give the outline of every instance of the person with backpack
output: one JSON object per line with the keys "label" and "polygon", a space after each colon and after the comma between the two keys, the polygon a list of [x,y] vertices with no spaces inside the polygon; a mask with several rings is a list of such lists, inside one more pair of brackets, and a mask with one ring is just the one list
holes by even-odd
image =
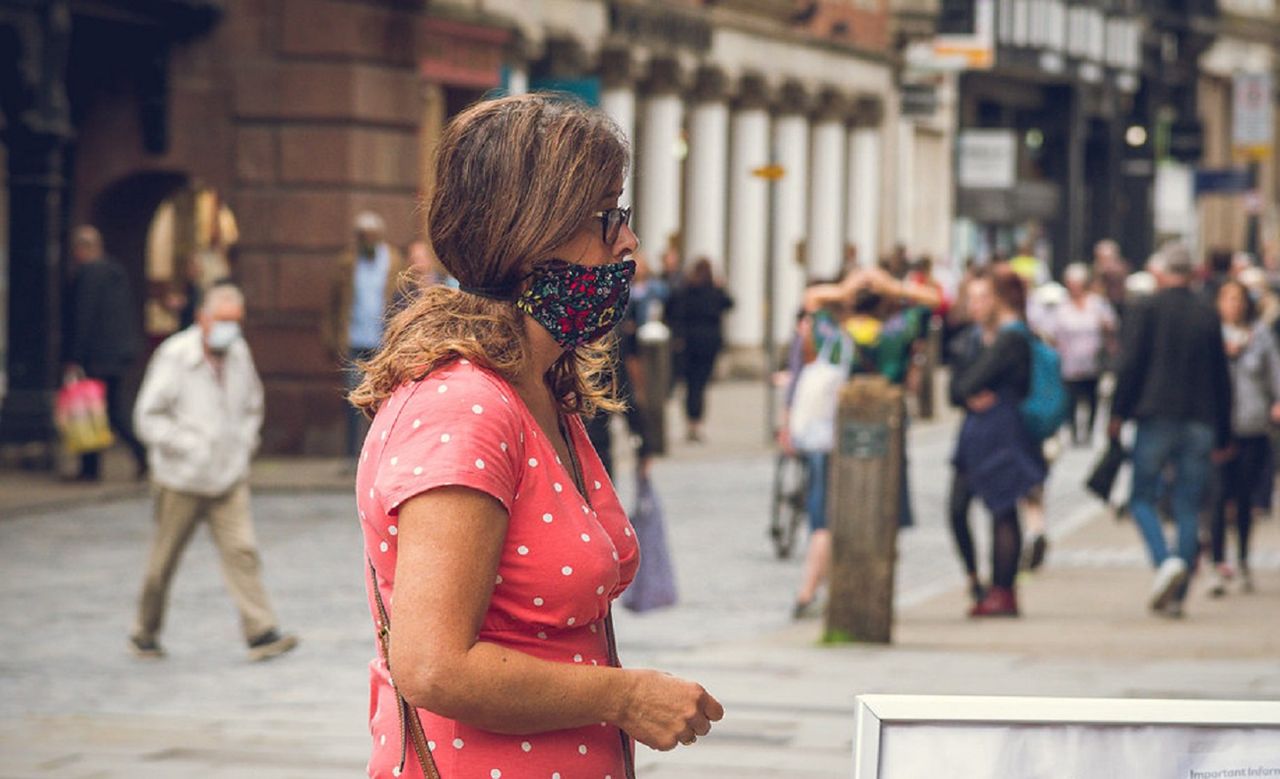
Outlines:
{"label": "person with backpack", "polygon": [[[1147,603],[1160,617],[1181,617],[1190,574],[1199,553],[1199,512],[1213,462],[1228,460],[1232,415],[1232,388],[1220,321],[1213,308],[1190,288],[1196,265],[1187,247],[1179,242],[1169,242],[1160,248],[1161,289],[1145,301],[1131,308],[1122,327],[1122,348],[1108,431],[1111,440],[1118,440],[1124,421],[1136,420],[1137,428],[1132,457],[1133,471],[1130,510],[1146,544],[1156,573]],[[1172,471],[1172,507],[1178,530],[1176,551],[1170,551],[1156,507],[1166,471]]]}
{"label": "person with backpack", "polygon": [[[1051,404],[1036,396],[1035,378],[1049,385],[1043,370],[1054,362],[1052,353],[1035,348],[1044,344],[1030,334],[1025,322],[1027,292],[1025,282],[1006,264],[997,264],[988,274],[995,301],[980,324],[995,334],[965,371],[954,377],[953,397],[963,400],[967,412],[954,454],[955,478],[952,502],[967,505],[974,496],[981,498],[992,515],[992,585],[968,613],[972,617],[1018,617],[1015,583],[1022,546],[1018,503],[1045,481],[1046,469],[1038,436],[1052,424],[1052,414],[1045,411]],[[1040,354],[1041,370],[1036,370],[1036,352]]]}

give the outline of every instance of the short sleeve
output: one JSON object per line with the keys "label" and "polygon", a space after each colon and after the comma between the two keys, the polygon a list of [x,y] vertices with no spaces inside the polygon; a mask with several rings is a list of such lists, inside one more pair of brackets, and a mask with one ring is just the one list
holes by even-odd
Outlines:
{"label": "short sleeve", "polygon": [[373,489],[385,513],[392,514],[408,499],[437,487],[464,486],[491,495],[510,511],[521,474],[523,440],[521,416],[512,393],[491,376],[468,364],[458,364],[438,371],[401,391],[408,393],[387,430],[371,430],[370,435],[384,436]]}

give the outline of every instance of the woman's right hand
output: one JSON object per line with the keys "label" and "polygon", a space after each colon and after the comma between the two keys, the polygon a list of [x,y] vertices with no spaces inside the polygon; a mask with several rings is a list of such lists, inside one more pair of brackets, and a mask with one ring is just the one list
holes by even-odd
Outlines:
{"label": "woman's right hand", "polygon": [[710,731],[712,723],[723,718],[724,710],[720,703],[699,684],[654,670],[634,670],[626,672],[630,675],[630,683],[617,725],[637,741],[659,751],[668,751],[680,744],[690,744]]}

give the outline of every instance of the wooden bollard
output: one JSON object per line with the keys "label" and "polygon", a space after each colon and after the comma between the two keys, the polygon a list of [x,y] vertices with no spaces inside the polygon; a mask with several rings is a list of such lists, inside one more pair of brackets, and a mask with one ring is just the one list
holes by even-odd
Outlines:
{"label": "wooden bollard", "polygon": [[903,390],[880,376],[858,376],[841,389],[837,417],[836,439],[831,461],[828,506],[832,536],[832,561],[825,638],[829,642],[857,641],[887,643],[891,640],[896,542],[899,520],[900,465],[905,441],[903,423],[905,413]]}

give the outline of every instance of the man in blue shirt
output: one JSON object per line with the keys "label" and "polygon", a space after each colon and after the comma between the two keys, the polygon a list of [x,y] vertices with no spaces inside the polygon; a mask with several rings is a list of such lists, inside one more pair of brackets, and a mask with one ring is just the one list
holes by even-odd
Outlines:
{"label": "man in blue shirt", "polygon": [[[388,313],[396,299],[403,262],[400,252],[385,241],[385,223],[378,214],[366,210],[357,216],[354,223],[355,247],[344,255],[339,262],[331,285],[330,304],[324,334],[327,348],[346,373],[346,388],[349,392],[358,382],[360,372],[357,366],[374,355],[381,345]],[[357,457],[365,427],[365,421],[357,410],[348,406],[346,453],[352,458]]]}

